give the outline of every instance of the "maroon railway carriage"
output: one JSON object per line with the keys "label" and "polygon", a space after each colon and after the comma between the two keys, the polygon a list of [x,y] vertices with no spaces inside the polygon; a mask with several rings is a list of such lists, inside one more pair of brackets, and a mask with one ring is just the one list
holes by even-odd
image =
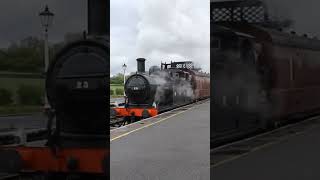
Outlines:
{"label": "maroon railway carriage", "polygon": [[204,99],[210,97],[210,83],[209,74],[199,73],[195,71],[191,71],[190,74],[192,74],[193,78],[192,80],[194,85],[193,89],[194,91],[194,98],[195,100]]}
{"label": "maroon railway carriage", "polygon": [[285,32],[282,30],[274,27],[274,23],[268,20],[265,10],[265,6],[259,1],[242,2],[238,1],[233,1],[229,2],[221,2],[211,3],[212,18],[211,31],[211,68],[213,76],[212,83],[213,109],[212,113],[213,119],[212,127],[213,133],[213,139],[218,139],[227,132],[230,134],[246,132],[258,128],[265,128],[269,125],[276,125],[285,120],[317,113],[320,108],[320,80],[318,77],[320,74],[320,41],[315,38],[311,38],[306,35],[298,35],[293,32]]}

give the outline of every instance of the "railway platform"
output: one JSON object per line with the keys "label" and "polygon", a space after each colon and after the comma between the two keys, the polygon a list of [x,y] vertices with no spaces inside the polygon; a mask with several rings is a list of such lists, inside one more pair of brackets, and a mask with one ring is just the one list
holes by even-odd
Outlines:
{"label": "railway platform", "polygon": [[160,115],[153,118],[148,119],[116,129],[111,131],[111,157],[110,162],[111,180],[147,180],[151,179],[156,180],[178,179],[191,180],[206,180],[210,178],[210,155],[209,151],[210,147],[210,117],[210,100],[193,105],[189,105]]}
{"label": "railway platform", "polygon": [[218,148],[211,151],[211,166],[210,170],[212,179],[219,180],[223,180],[244,179],[253,180],[257,179],[262,180],[282,180],[286,179],[295,180],[309,180],[320,179],[320,153],[320,117],[315,117],[305,121],[287,126],[274,131]]}

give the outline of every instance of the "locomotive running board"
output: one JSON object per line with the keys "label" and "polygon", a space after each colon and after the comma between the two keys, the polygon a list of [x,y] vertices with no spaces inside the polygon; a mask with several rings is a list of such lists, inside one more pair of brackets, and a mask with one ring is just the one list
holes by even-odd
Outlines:
{"label": "locomotive running board", "polygon": [[[30,147],[19,146],[15,147],[2,148],[0,151],[0,171],[3,172],[15,173],[34,172],[59,172],[61,173],[76,172],[98,174],[102,175],[106,173],[107,163],[108,163],[107,156],[109,152],[103,148],[90,149],[70,148],[58,149],[54,149],[47,147]],[[10,161],[10,164],[7,162]]]}

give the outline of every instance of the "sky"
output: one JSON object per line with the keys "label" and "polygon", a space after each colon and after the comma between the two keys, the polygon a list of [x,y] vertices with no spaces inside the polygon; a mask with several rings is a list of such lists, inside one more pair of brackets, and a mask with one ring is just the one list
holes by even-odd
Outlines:
{"label": "sky", "polygon": [[[128,71],[132,72],[136,71],[136,58],[143,57],[147,59],[146,66],[159,65],[161,61],[168,61],[190,60],[202,67],[204,71],[209,71],[209,0],[110,0],[111,6],[111,74],[116,74],[122,71],[121,65],[125,62],[128,66]],[[51,11],[55,13],[54,24],[49,30],[49,41],[54,42],[63,40],[64,36],[67,32],[81,32],[87,29],[87,0],[0,0],[0,48],[6,48],[11,42],[18,41],[28,36],[42,36],[42,29],[38,15],[47,3]],[[311,36],[316,35],[320,38],[320,23],[317,21],[320,17],[320,12],[318,8],[320,5],[320,1],[316,0],[263,0],[267,3],[272,16],[280,18],[288,18],[293,20],[295,25],[291,28],[301,34],[307,33]]]}
{"label": "sky", "polygon": [[62,41],[66,32],[81,32],[87,29],[87,0],[18,0],[0,0],[0,48],[4,48],[8,46],[11,42],[15,42],[20,40],[28,36],[34,36],[41,37],[43,34],[43,29],[41,25],[39,16],[38,15],[40,11],[43,11],[46,4],[49,6],[50,11],[52,11],[55,15],[52,27],[49,30],[49,41],[53,42]]}
{"label": "sky", "polygon": [[134,72],[137,70],[136,65],[136,59],[140,57],[147,59],[146,64],[146,71],[151,66],[157,65],[160,66],[161,61],[164,62],[189,60],[194,62],[197,66],[201,67],[205,72],[209,72],[210,56],[210,41],[209,0],[151,0],[111,0],[111,30],[110,34],[111,54],[111,75],[117,74],[122,72],[122,67],[123,63],[128,64],[127,72]]}

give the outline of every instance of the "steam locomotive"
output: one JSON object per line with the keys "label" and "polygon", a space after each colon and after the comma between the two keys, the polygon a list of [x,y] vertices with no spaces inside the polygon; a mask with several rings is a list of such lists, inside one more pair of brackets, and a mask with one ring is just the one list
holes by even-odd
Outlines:
{"label": "steam locomotive", "polygon": [[149,69],[149,73],[145,73],[145,59],[141,58],[137,59],[138,69],[137,73],[128,78],[125,84],[125,93],[127,97],[126,100],[125,107],[118,107],[111,110],[113,115],[125,118],[127,122],[131,122],[157,115],[159,113],[184,105],[191,103],[198,100],[206,98],[210,96],[210,79],[209,74],[201,72],[193,66],[193,62],[189,61],[165,63],[161,63],[161,67],[153,66]]}
{"label": "steam locomotive", "polygon": [[309,116],[319,112],[320,106],[320,78],[318,78],[320,70],[320,40],[306,36],[308,35],[299,36],[293,32],[289,33],[285,32],[281,29],[276,29],[269,24],[274,24],[269,21],[264,4],[260,1],[229,1],[227,2],[211,2],[211,68],[214,73],[211,91],[213,98],[211,107],[212,109],[211,137],[212,145],[219,144],[222,140],[239,136],[253,131],[275,127],[282,123],[298,118]]}
{"label": "steam locomotive", "polygon": [[[33,179],[97,179],[95,180],[106,179],[109,175],[109,133],[106,122],[109,114],[105,111],[108,107],[109,89],[105,87],[109,82],[109,45],[107,19],[108,5],[107,1],[89,0],[89,37],[84,36],[83,39],[72,43],[63,48],[56,56],[49,67],[46,77],[46,93],[52,109],[48,111],[49,117],[47,132],[47,138],[45,141],[12,147],[2,148],[0,151],[0,168],[1,172],[18,174],[22,177],[27,177]],[[99,18],[103,23],[96,23]],[[52,121],[56,120],[55,127]]]}

